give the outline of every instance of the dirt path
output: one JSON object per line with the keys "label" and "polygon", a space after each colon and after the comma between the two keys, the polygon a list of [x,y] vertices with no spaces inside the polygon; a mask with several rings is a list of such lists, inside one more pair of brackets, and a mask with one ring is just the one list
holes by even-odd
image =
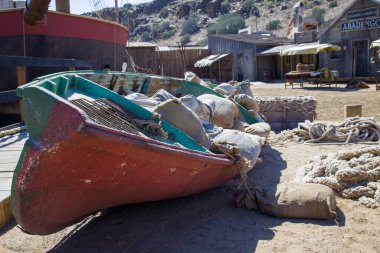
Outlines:
{"label": "dirt path", "polygon": [[[244,253],[261,252],[351,252],[380,252],[380,210],[369,209],[354,201],[338,199],[338,220],[339,226],[332,221],[323,221],[292,219],[282,219],[265,216],[259,213],[236,208],[232,203],[234,193],[239,183],[237,179],[221,188],[194,196],[173,200],[114,208],[53,235],[43,237],[24,234],[13,222],[0,231],[0,252],[114,252],[137,253],[167,253],[240,252]],[[293,180],[300,167],[316,156],[343,149],[351,149],[358,145],[336,146],[314,146],[291,143],[284,145],[273,144],[263,149],[264,162],[256,166],[249,176],[250,183],[263,187]],[[343,113],[343,105],[347,103],[362,103],[364,115],[380,117],[380,93],[373,90],[347,91],[331,89],[304,89],[284,90],[282,85],[268,85],[253,87],[254,95],[313,95],[319,100],[319,120],[341,120]]]}

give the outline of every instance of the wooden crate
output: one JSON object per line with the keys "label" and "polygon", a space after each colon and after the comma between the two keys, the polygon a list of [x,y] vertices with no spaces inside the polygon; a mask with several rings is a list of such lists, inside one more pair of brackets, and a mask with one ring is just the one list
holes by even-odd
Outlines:
{"label": "wooden crate", "polygon": [[13,216],[11,211],[11,207],[10,198],[7,198],[0,202],[0,228],[6,225],[8,222]]}

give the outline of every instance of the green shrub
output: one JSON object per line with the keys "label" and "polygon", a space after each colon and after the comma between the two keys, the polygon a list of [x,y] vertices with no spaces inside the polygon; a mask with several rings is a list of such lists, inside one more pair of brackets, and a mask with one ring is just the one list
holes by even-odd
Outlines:
{"label": "green shrub", "polygon": [[312,13],[312,17],[313,17],[320,23],[318,24],[323,24],[324,22],[324,18],[326,11],[323,9],[318,7],[314,7],[316,8],[313,8]]}
{"label": "green shrub", "polygon": [[269,22],[268,22],[266,26],[266,30],[270,31],[272,30],[276,30],[280,28],[280,22],[281,24],[280,20],[273,20]]}
{"label": "green shrub", "polygon": [[197,42],[197,46],[203,46],[201,47],[208,45],[208,39],[205,39],[201,40]]}
{"label": "green shrub", "polygon": [[151,41],[151,36],[150,32],[144,32],[141,36],[141,41],[143,42],[147,42]]}
{"label": "green shrub", "polygon": [[333,0],[335,1],[330,2],[329,5],[330,8],[334,8],[338,6],[338,5],[337,1]]}
{"label": "green shrub", "polygon": [[161,38],[165,40],[170,38],[174,36],[175,35],[175,31],[173,30],[167,30],[169,31],[165,31],[162,35]]}
{"label": "green shrub", "polygon": [[163,8],[163,10],[162,8],[159,14],[159,17],[162,18],[167,18],[169,16],[169,12],[167,8]]}
{"label": "green shrub", "polygon": [[194,34],[198,32],[199,30],[198,23],[197,25],[197,20],[194,18],[192,17],[187,20],[185,20],[182,26],[182,34]]}
{"label": "green shrub", "polygon": [[191,36],[188,34],[186,34],[182,36],[181,39],[181,45],[185,45],[191,41]]}
{"label": "green shrub", "polygon": [[231,7],[230,2],[229,4],[228,0],[226,0],[222,2],[221,5],[221,11],[220,9],[221,14],[226,14],[230,11]]}
{"label": "green shrub", "polygon": [[209,26],[208,32],[211,34],[237,34],[239,30],[244,28],[245,26],[245,21],[243,17],[238,14],[234,13],[230,14],[227,14],[220,17],[218,19],[215,24],[210,27]]}

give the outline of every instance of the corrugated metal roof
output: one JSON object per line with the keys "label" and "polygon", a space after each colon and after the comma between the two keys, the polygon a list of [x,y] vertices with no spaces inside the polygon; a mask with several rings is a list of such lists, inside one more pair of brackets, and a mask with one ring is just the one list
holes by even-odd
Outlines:
{"label": "corrugated metal roof", "polygon": [[295,46],[296,45],[293,44],[289,45],[277,46],[270,49],[264,51],[258,54],[258,56],[263,56],[276,55],[280,55],[282,51],[290,48]]}
{"label": "corrugated metal roof", "polygon": [[156,45],[149,42],[127,42],[127,45],[125,46],[130,47],[156,47]]}
{"label": "corrugated metal roof", "polygon": [[264,35],[252,34],[236,34],[220,35],[210,34],[209,36],[211,37],[220,38],[228,40],[232,40],[239,41],[247,43],[256,44],[277,44],[288,43],[291,41],[287,38],[274,36],[273,35],[269,36]]}
{"label": "corrugated metal roof", "polygon": [[194,67],[205,67],[210,66],[215,62],[229,55],[230,54],[222,54],[220,55],[211,55],[204,58],[198,61],[194,64]]}

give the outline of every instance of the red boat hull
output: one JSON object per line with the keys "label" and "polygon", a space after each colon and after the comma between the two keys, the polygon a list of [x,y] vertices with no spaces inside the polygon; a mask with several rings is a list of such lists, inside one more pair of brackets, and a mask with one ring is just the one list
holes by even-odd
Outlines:
{"label": "red boat hull", "polygon": [[56,232],[74,223],[83,217],[99,210],[120,205],[160,200],[190,195],[220,186],[235,176],[238,172],[233,160],[223,155],[210,154],[179,147],[121,132],[90,123],[73,108],[60,101],[53,109],[46,128],[39,141],[29,139],[19,162],[13,183],[12,206],[14,215],[18,223],[25,229],[34,234],[44,235]]}

